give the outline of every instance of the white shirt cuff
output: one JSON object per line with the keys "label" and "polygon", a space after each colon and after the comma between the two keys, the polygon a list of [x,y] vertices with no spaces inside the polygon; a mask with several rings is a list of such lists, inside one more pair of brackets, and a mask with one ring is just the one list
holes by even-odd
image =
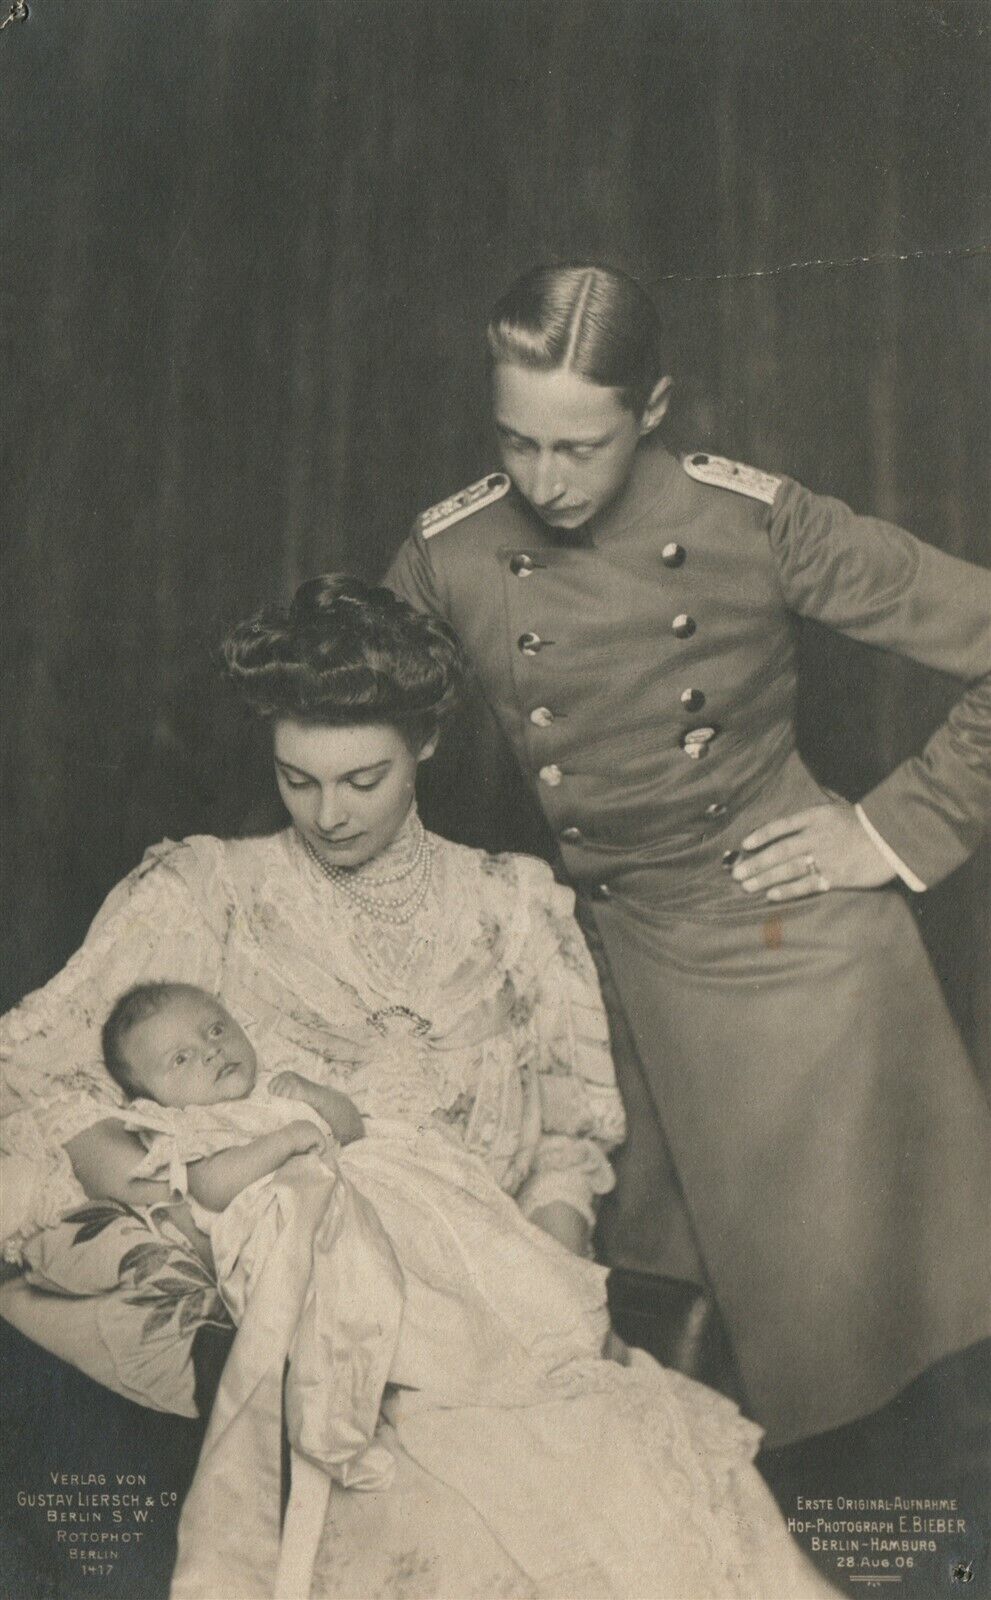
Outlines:
{"label": "white shirt cuff", "polygon": [[854,808],[856,816],[873,844],[894,871],[910,889],[918,893],[925,892],[927,886],[922,882],[900,858],[877,831],[866,815],[861,805],[857,803]]}

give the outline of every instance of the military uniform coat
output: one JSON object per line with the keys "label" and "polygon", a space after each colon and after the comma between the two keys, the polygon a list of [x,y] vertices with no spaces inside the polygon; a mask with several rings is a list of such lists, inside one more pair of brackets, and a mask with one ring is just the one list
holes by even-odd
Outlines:
{"label": "military uniform coat", "polygon": [[795,751],[796,616],[806,616],[965,680],[970,687],[918,758],[906,762],[862,800],[863,814],[915,886],[931,886],[968,856],[991,812],[991,576],[797,484],[701,455],[679,462],[655,442],[643,443],[621,497],[576,535],[556,534],[535,516],[500,473],[423,515],[386,579],[410,603],[449,619],[464,640],[487,697],[557,837],[564,866],[594,922],[611,994],[636,1042],[641,1067],[621,1070],[632,1133],[623,1157],[611,1254],[617,1264],[709,1281],[728,1324],[750,1407],[776,1444],[839,1425],[882,1404],[934,1360],[991,1333],[988,1251],[991,1117],[900,890],[838,891],[776,906],[752,902],[720,864],[754,827],[828,798]]}

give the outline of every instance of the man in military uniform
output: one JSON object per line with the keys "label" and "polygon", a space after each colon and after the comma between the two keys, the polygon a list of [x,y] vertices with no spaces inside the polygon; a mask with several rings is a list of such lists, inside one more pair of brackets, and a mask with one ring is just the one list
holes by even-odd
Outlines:
{"label": "man in military uniform", "polygon": [[[788,480],[701,453],[678,462],[657,440],[669,388],[664,378],[632,409],[622,388],[555,359],[548,366],[494,350],[494,406],[505,468],[422,515],[386,578],[412,604],[444,616],[461,634],[488,700],[555,834],[564,868],[594,926],[618,1026],[630,1028],[641,1064],[619,1063],[632,1128],[606,1246],[612,1263],[704,1286],[725,1318],[748,1404],[776,1444],[833,1428],[880,1406],[932,1362],[991,1333],[991,1292],[987,1279],[989,1111],[894,879],[921,893],[967,858],[991,812],[991,576]],[[968,689],[921,755],[899,767],[854,808],[819,788],[795,749],[796,616],[806,616],[965,680]],[[574,323],[561,348],[580,348]]]}

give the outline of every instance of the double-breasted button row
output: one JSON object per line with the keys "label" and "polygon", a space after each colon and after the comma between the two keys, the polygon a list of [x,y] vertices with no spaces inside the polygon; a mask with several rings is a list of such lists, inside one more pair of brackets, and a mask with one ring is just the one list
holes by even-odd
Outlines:
{"label": "double-breasted button row", "polygon": [[[576,845],[582,843],[585,837],[583,831],[577,825],[570,825],[561,829],[558,836],[561,841],[567,844]],[[704,814],[707,819],[714,820],[718,819],[725,815],[728,807],[722,802],[711,802],[705,809]],[[732,852],[732,859],[727,864],[731,866],[737,857]]]}
{"label": "double-breasted button row", "polygon": [[[543,570],[542,564],[538,562],[527,552],[517,552],[512,555],[509,562],[510,570],[514,576],[522,578],[529,576],[536,570]],[[665,544],[661,552],[661,558],[665,565],[672,568],[680,567],[685,562],[687,553],[684,547],[676,542],[672,541]]]}
{"label": "double-breasted button row", "polygon": [[[708,749],[718,730],[713,726],[704,726],[687,729],[680,738],[681,748],[690,759],[698,760],[708,753]],[[527,551],[516,551],[509,558],[509,568],[514,577],[524,580],[543,567]],[[543,638],[533,630],[527,630],[517,638],[517,649],[524,655],[532,658],[555,641]],[[661,549],[661,559],[668,568],[680,568],[687,559],[686,548],[676,541],[669,541]],[[679,697],[682,707],[690,714],[697,714],[706,704],[706,696],[701,689],[690,687],[682,690]],[[697,630],[696,620],[686,613],[678,613],[671,622],[672,633],[679,639],[690,639]],[[556,788],[562,784],[564,777],[562,770],[555,762],[539,768],[538,779],[545,787]],[[549,707],[540,705],[531,709],[528,714],[529,722],[537,728],[548,728],[555,722],[555,715]],[[583,839],[582,831],[575,826],[562,829],[560,836],[564,842],[577,843]],[[706,817],[715,817],[722,814],[724,807],[713,805],[706,809]]]}

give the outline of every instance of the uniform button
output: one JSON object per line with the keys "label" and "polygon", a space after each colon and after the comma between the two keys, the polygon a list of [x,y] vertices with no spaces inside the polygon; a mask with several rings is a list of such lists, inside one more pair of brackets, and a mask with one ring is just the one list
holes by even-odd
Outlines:
{"label": "uniform button", "polygon": [[541,782],[550,787],[557,787],[563,782],[563,774],[561,768],[556,764],[551,764],[540,768],[538,777]]}
{"label": "uniform button", "polygon": [[598,901],[608,901],[611,897],[611,891],[608,884],[602,883],[590,886],[587,892],[590,899]]}
{"label": "uniform button", "polygon": [[520,553],[513,556],[510,561],[510,570],[517,578],[524,578],[530,576],[537,567],[532,557],[525,553]]}
{"label": "uniform button", "polygon": [[705,704],[706,696],[700,689],[690,688],[683,691],[680,695],[680,702],[685,709],[693,713],[702,709]]}
{"label": "uniform button", "polygon": [[724,803],[714,802],[705,807],[704,814],[705,818],[714,819],[723,816],[726,812],[727,808]]}
{"label": "uniform button", "polygon": [[520,636],[517,642],[519,651],[529,656],[535,656],[540,650],[553,641],[543,641],[537,633],[527,632]]}
{"label": "uniform button", "polygon": [[669,542],[662,548],[661,558],[665,565],[673,568],[680,567],[686,559],[686,551],[681,545],[675,542]]}
{"label": "uniform button", "polygon": [[672,630],[678,638],[683,639],[691,637],[696,630],[695,620],[686,614],[680,614],[671,622]]}
{"label": "uniform button", "polygon": [[560,835],[561,840],[570,843],[580,842],[583,837],[581,829],[572,825],[561,830]]}
{"label": "uniform button", "polygon": [[694,759],[698,759],[707,753],[709,744],[716,737],[716,730],[712,727],[701,727],[688,730],[681,736],[680,744],[685,753]]}
{"label": "uniform button", "polygon": [[701,728],[687,731],[680,740],[681,748],[688,757],[694,760],[698,760],[708,754],[711,741],[715,738],[715,730],[711,728]]}
{"label": "uniform button", "polygon": [[529,712],[529,719],[534,726],[543,727],[548,727],[554,722],[554,716],[551,710],[545,706],[538,706]]}

